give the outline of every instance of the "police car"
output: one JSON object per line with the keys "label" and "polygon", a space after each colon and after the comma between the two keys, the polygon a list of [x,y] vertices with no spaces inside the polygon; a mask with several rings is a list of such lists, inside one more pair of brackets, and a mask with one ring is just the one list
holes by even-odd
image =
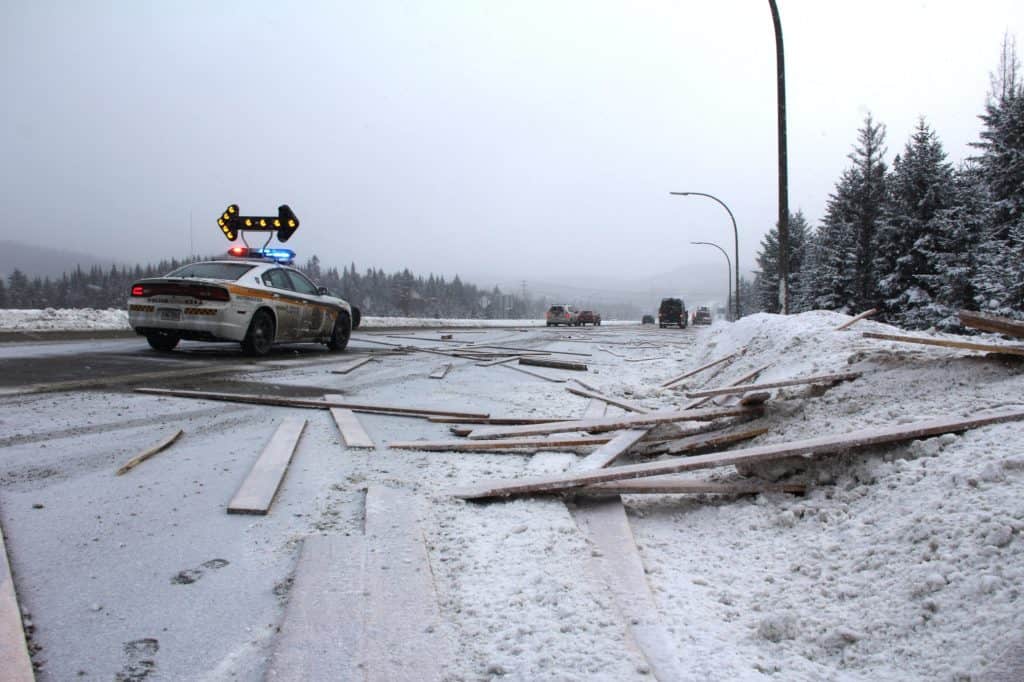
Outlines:
{"label": "police car", "polygon": [[302,273],[289,265],[294,259],[294,253],[287,249],[234,246],[228,250],[230,259],[196,262],[183,266],[162,277],[139,280],[132,285],[128,302],[129,324],[140,335],[145,336],[150,346],[159,351],[170,351],[182,340],[239,342],[248,355],[265,356],[275,343],[316,342],[325,344],[332,351],[344,351],[352,330],[359,326],[360,310],[315,284]]}

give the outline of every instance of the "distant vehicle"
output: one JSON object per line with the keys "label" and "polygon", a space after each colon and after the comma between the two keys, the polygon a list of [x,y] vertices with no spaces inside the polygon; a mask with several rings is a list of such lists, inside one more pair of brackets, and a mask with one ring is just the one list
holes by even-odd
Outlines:
{"label": "distant vehicle", "polygon": [[237,246],[228,251],[235,259],[196,262],[181,267],[162,277],[142,279],[132,284],[128,301],[129,323],[136,333],[145,337],[152,349],[170,352],[182,340],[238,342],[248,355],[265,356],[274,344],[285,342],[317,342],[325,344],[331,351],[342,351],[347,347],[351,331],[359,326],[360,312],[346,301],[330,294],[325,287],[319,287],[298,270],[288,266],[295,254],[286,249],[254,249]]}
{"label": "distant vehicle", "polygon": [[673,325],[677,325],[681,328],[686,328],[688,323],[688,315],[684,304],[681,298],[670,297],[668,298],[663,298],[659,306],[658,317],[659,326],[662,328]]}
{"label": "distant vehicle", "polygon": [[653,315],[643,315],[642,317],[641,324],[654,324],[655,320]]}
{"label": "distant vehicle", "polygon": [[707,306],[700,306],[694,314],[693,321],[693,325],[710,325],[712,322],[711,312]]}
{"label": "distant vehicle", "polygon": [[578,318],[579,312],[572,305],[552,305],[546,313],[546,326],[555,326],[559,325],[574,326],[578,324]]}
{"label": "distant vehicle", "polygon": [[584,326],[589,323],[595,326],[600,326],[601,322],[601,316],[594,311],[588,310],[584,310],[579,313],[577,320],[577,325]]}

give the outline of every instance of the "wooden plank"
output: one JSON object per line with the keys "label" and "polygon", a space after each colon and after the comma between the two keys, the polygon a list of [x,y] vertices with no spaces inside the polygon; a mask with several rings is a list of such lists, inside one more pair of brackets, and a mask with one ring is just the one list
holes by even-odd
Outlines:
{"label": "wooden plank", "polygon": [[643,414],[651,411],[633,402],[604,395],[600,393],[584,389],[580,389],[567,385],[566,390],[571,393],[581,396],[602,401],[611,405],[614,405],[628,411]]}
{"label": "wooden plank", "polygon": [[659,387],[667,388],[691,376],[710,368],[726,362],[744,353],[746,349],[744,348],[690,371],[662,383]]}
{"label": "wooden plank", "polygon": [[[347,448],[375,448],[375,444],[353,411],[343,408],[331,408],[330,412]],[[324,399],[333,399],[342,397],[329,394]]]}
{"label": "wooden plank", "polygon": [[0,680],[7,682],[31,682],[35,679],[32,664],[27,645],[27,641],[23,627],[22,616],[17,597],[4,539],[3,531],[0,527]]}
{"label": "wooden plank", "polygon": [[520,357],[518,361],[520,365],[526,365],[560,369],[578,371],[587,371],[587,365],[582,363],[566,361],[543,359],[531,357]]}
{"label": "wooden plank", "polygon": [[589,353],[562,351],[516,347],[488,344],[473,344],[465,348],[482,348],[502,350],[519,351],[527,353],[543,352],[549,354],[577,356],[585,357],[589,357],[593,354]]}
{"label": "wooden plank", "polygon": [[501,450],[530,450],[534,451],[560,449],[575,449],[597,445],[603,445],[613,439],[613,435],[601,435],[599,436],[568,436],[549,438],[531,438],[487,440],[410,441],[397,441],[388,443],[387,447],[391,449],[448,452],[483,452]]}
{"label": "wooden plank", "polygon": [[910,336],[882,334],[871,332],[864,332],[862,337],[876,339],[960,349],[1024,356],[1024,347],[993,344],[988,344],[956,341],[952,340]]}
{"label": "wooden plank", "polygon": [[436,590],[422,531],[418,524],[419,506],[417,499],[409,493],[373,484],[367,491],[365,531],[368,551],[366,562],[366,586],[370,607],[367,611],[364,646],[368,680],[413,682],[441,680],[445,665],[453,655],[442,625]]}
{"label": "wooden plank", "polygon": [[481,367],[485,367],[512,362],[518,360],[520,356],[516,355],[504,357],[495,360],[491,360],[484,362],[479,362],[475,364]]}
{"label": "wooden plank", "polygon": [[362,535],[311,535],[304,539],[291,587],[288,592],[288,601],[265,678],[277,682],[304,682],[317,679],[346,680],[364,680],[366,662],[362,648],[365,640],[366,597],[365,582],[366,543]]}
{"label": "wooden plank", "polygon": [[351,362],[337,369],[330,370],[332,374],[347,374],[369,363],[374,361],[374,357],[368,357],[366,358],[362,358]]}
{"label": "wooden plank", "polygon": [[429,374],[429,378],[436,379],[443,379],[451,368],[452,364],[449,363],[442,365]]}
{"label": "wooden plank", "polygon": [[708,390],[688,392],[687,396],[692,398],[705,397],[742,393],[799,385],[819,383],[832,383],[853,380],[861,376],[862,372],[848,372],[813,376],[781,381],[756,384],[744,384]]}
{"label": "wooden plank", "polygon": [[641,414],[617,416],[586,420],[577,420],[545,424],[475,429],[468,437],[472,439],[485,439],[584,431],[596,433],[678,421],[706,421],[724,417],[758,414],[757,408],[728,407],[685,411],[680,410],[660,411]]}
{"label": "wooden plank", "polygon": [[[723,433],[710,433],[694,434],[666,443],[666,448],[657,452],[667,454],[676,455],[689,453],[702,449],[712,449],[725,447],[740,442],[754,438],[767,433],[770,429],[766,427],[757,427]],[[645,454],[655,454],[649,451]]]}
{"label": "wooden plank", "polygon": [[607,443],[598,448],[575,467],[573,471],[588,471],[607,467],[647,435],[650,429],[632,429],[621,432]]}
{"label": "wooden plank", "polygon": [[[760,367],[726,385],[731,386],[741,385],[753,379],[774,363],[770,363]],[[711,400],[710,396],[695,400],[682,408],[688,410],[697,408]]]}
{"label": "wooden plank", "polygon": [[725,494],[734,495],[778,492],[801,494],[806,492],[807,485],[786,483],[779,484],[756,482],[743,482],[721,483],[688,479],[677,476],[655,476],[646,478],[607,482],[581,488],[573,492],[579,495],[639,494]]}
{"label": "wooden plank", "polygon": [[569,417],[564,418],[544,417],[532,418],[534,417],[525,417],[509,416],[507,417],[467,418],[463,417],[427,417],[428,421],[435,423],[476,424],[501,425],[516,425],[546,423],[557,421],[568,421],[574,419]]}
{"label": "wooden plank", "polygon": [[180,389],[136,388],[135,392],[146,394],[254,404],[321,409],[336,407],[345,408],[357,412],[403,416],[413,416],[420,417],[439,416],[485,418],[490,415],[483,413],[472,413],[391,406],[380,406],[319,399],[287,398],[283,397],[187,390]]}
{"label": "wooden plank", "polygon": [[768,401],[771,395],[770,391],[754,391],[742,395],[739,402],[744,406],[749,406],[760,405]]}
{"label": "wooden plank", "polygon": [[246,478],[227,507],[228,513],[267,514],[283,479],[306,422],[304,418],[286,418],[279,426]]}
{"label": "wooden plank", "polygon": [[604,417],[607,411],[608,404],[604,401],[596,399],[590,399],[581,418],[584,419],[591,419]]}
{"label": "wooden plank", "polygon": [[610,591],[630,635],[649,665],[652,676],[660,682],[672,682],[689,678],[688,670],[682,666],[678,653],[678,645],[661,620],[656,602],[650,590],[645,571],[621,500],[617,497],[609,500],[579,499],[570,509],[579,529],[598,550],[591,560]]}
{"label": "wooden plank", "polygon": [[1024,410],[1009,410],[967,419],[947,418],[820,437],[790,442],[758,446],[731,451],[670,460],[623,466],[582,473],[487,483],[454,492],[455,496],[465,499],[483,499],[533,493],[551,493],[614,480],[621,480],[733,465],[749,465],[785,457],[811,455],[822,456],[873,446],[920,438],[925,438],[1024,418]]}
{"label": "wooden plank", "polygon": [[861,313],[844,323],[836,327],[833,331],[841,331],[848,328],[857,322],[878,313],[877,309],[873,308]]}
{"label": "wooden plank", "polygon": [[1016,337],[1024,337],[1024,322],[1010,318],[978,312],[965,310],[959,310],[959,318],[963,326]]}
{"label": "wooden plank", "polygon": [[567,379],[549,376],[547,375],[510,364],[498,365],[502,367],[519,372],[554,383],[566,383]]}
{"label": "wooden plank", "polygon": [[178,439],[183,434],[183,430],[179,429],[173,434],[167,437],[151,447],[145,450],[129,460],[116,471],[116,475],[122,475],[129,471],[142,462],[150,458],[168,447]]}

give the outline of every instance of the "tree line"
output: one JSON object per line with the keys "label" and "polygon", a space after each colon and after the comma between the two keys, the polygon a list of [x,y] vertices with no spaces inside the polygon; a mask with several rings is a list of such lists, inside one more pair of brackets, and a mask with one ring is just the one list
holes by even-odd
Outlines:
{"label": "tree line", "polygon": [[[852,313],[877,308],[881,320],[911,329],[933,328],[959,331],[958,309],[980,310],[1018,318],[1024,317],[1024,92],[1014,41],[1006,36],[981,119],[979,139],[971,144],[977,154],[953,167],[938,136],[923,116],[890,167],[886,162],[886,128],[869,114],[860,128],[847,167],[836,182],[818,228],[812,229],[800,211],[790,217],[789,227],[790,312],[827,308]],[[754,281],[740,287],[743,311],[779,312],[779,249],[777,224],[761,241]]]}

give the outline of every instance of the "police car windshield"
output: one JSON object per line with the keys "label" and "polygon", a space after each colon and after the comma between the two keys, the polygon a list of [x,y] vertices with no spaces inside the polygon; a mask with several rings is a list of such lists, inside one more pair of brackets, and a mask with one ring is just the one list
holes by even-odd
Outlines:
{"label": "police car windshield", "polygon": [[251,263],[210,262],[191,263],[168,273],[168,277],[215,279],[236,281],[255,266]]}

